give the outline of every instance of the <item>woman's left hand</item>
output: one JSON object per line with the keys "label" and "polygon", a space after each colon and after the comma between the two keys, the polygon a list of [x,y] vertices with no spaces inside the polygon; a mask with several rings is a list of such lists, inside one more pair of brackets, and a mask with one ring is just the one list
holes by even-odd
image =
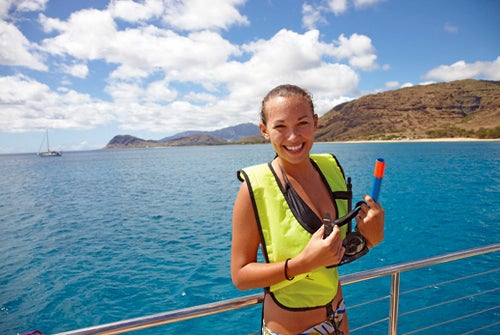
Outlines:
{"label": "woman's left hand", "polygon": [[368,205],[364,204],[361,205],[361,209],[355,220],[360,232],[366,240],[368,248],[371,248],[378,244],[383,240],[384,236],[384,218],[385,212],[381,205],[375,202],[369,195],[365,195],[364,198]]}

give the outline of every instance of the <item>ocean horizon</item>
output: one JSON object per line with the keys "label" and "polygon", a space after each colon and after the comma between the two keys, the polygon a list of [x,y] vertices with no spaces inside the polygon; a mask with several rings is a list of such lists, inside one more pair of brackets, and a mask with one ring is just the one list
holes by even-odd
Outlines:
{"label": "ocean horizon", "polygon": [[[237,145],[64,152],[62,157],[42,158],[32,154],[1,154],[0,160],[0,334],[13,335],[37,329],[46,335],[249,295],[263,290],[238,291],[232,284],[229,272],[232,206],[240,183],[236,178],[236,171],[247,166],[270,161],[275,156],[270,144]],[[354,203],[371,190],[375,160],[381,156],[387,163],[379,199],[386,212],[385,240],[362,258],[339,269],[341,275],[497,243],[500,236],[500,141],[456,140],[435,140],[383,142],[316,143],[312,151],[334,153],[353,182]],[[491,272],[478,281],[457,282],[450,285],[435,284],[428,292],[401,296],[399,330],[403,333],[451,318],[491,307],[491,311],[451,324],[443,324],[418,334],[463,333],[500,319],[497,306],[500,295],[495,291],[486,295],[475,294],[500,286],[498,274]],[[260,305],[240,310],[135,332],[133,334],[211,334],[254,333],[259,330]],[[401,291],[410,291],[430,283],[443,283],[458,275],[463,276],[499,268],[500,262],[494,253],[402,274]],[[387,279],[365,282],[344,287],[351,329],[388,315],[387,301],[365,308],[348,309],[364,301],[389,294]],[[404,314],[418,307],[432,306],[441,299],[453,299],[457,293],[474,296],[457,304],[449,304],[419,313]],[[387,334],[387,325],[380,324],[354,334]],[[497,334],[500,330],[499,323],[483,330],[479,334]]]}

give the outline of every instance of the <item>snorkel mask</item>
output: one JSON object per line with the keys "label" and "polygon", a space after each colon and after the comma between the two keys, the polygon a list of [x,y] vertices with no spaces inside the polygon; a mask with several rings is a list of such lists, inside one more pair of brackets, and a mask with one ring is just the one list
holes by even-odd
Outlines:
{"label": "snorkel mask", "polygon": [[323,221],[325,227],[324,234],[324,238],[330,235],[334,226],[338,226],[339,228],[347,224],[348,228],[346,234],[343,244],[345,251],[344,255],[340,263],[329,267],[334,267],[346,264],[356,260],[365,255],[369,250],[365,239],[361,234],[356,226],[355,230],[352,229],[352,221],[358,214],[363,203],[366,204],[365,200],[356,203],[355,208],[343,217],[332,221],[329,214],[327,212]]}

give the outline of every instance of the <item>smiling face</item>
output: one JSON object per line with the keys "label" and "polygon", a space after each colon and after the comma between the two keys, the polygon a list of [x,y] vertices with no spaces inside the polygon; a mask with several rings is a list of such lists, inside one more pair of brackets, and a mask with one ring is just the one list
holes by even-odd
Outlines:
{"label": "smiling face", "polygon": [[289,95],[285,96],[276,96],[272,97],[266,101],[264,111],[266,119],[266,124],[261,123],[260,128],[263,136],[271,142],[282,163],[298,164],[309,160],[309,153],[314,141],[314,134],[317,128],[318,117],[311,108],[311,103],[301,95]]}

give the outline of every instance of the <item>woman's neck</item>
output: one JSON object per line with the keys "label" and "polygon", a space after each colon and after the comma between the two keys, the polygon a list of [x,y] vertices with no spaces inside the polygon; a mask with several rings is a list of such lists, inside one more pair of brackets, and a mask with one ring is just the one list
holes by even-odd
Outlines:
{"label": "woman's neck", "polygon": [[275,168],[282,170],[287,174],[287,176],[292,178],[298,181],[307,181],[314,177],[316,173],[316,171],[310,161],[311,160],[307,160],[298,164],[294,164],[281,160],[279,157],[275,160],[276,164]]}

